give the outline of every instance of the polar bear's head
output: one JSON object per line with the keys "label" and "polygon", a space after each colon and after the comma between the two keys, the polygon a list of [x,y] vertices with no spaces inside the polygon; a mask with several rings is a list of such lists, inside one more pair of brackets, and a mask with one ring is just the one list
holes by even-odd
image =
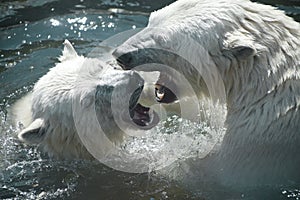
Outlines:
{"label": "polar bear's head", "polygon": [[[111,142],[120,142],[124,136],[123,128],[129,127],[135,129],[150,129],[158,123],[158,117],[155,112],[150,113],[148,108],[138,103],[144,84],[143,78],[136,71],[129,71],[119,70],[95,58],[86,58],[82,56],[78,56],[70,43],[66,40],[64,51],[59,63],[53,68],[36,83],[32,92],[31,109],[33,121],[30,125],[21,132],[18,137],[23,141],[33,144],[42,144],[47,146],[47,151],[51,151],[60,154],[57,150],[59,145],[66,146],[70,144],[74,146],[80,142],[78,136],[78,128],[82,134],[87,135],[101,130]],[[69,142],[75,138],[77,139],[76,143]],[[64,140],[66,144],[61,144]]]}

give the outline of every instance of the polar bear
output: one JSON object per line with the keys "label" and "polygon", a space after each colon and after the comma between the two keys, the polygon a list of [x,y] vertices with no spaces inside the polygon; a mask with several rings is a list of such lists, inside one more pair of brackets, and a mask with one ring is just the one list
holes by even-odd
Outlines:
{"label": "polar bear", "polygon": [[[238,186],[277,185],[289,183],[300,183],[300,67],[300,25],[282,12],[273,7],[244,0],[179,0],[159,10],[151,13],[147,27],[131,37],[117,48],[113,53],[120,65],[125,69],[133,69],[138,66],[144,66],[144,70],[160,70],[161,74],[156,91],[158,101],[165,104],[189,96],[179,77],[174,77],[172,70],[182,75],[184,79],[188,80],[200,102],[202,98],[209,96],[215,102],[224,102],[227,109],[225,125],[226,133],[218,148],[195,164],[194,173],[198,173],[200,181]],[[165,69],[159,69],[161,65],[166,65]],[[153,62],[158,64],[153,68]]]}
{"label": "polar bear", "polygon": [[[31,119],[29,125],[18,134],[18,138],[22,141],[26,143],[39,145],[51,157],[65,159],[94,159],[88,150],[86,145],[82,143],[82,137],[102,138],[97,144],[105,146],[101,149],[104,151],[123,141],[126,135],[116,120],[126,123],[122,125],[140,129],[150,129],[158,123],[158,115],[154,112],[150,113],[149,108],[141,105],[138,101],[142,92],[144,84],[144,80],[137,72],[120,70],[103,62],[96,58],[88,58],[78,55],[69,41],[65,40],[63,54],[59,59],[59,63],[54,67],[36,83],[32,93],[25,97],[16,107],[22,107],[24,116]],[[30,112],[23,111],[26,106],[31,108]],[[96,133],[99,136],[93,137]],[[103,132],[105,136],[100,136]]]}

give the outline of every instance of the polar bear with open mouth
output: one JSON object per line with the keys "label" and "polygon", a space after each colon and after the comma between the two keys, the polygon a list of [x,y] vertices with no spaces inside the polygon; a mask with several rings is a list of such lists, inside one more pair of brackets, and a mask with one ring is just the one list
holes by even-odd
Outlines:
{"label": "polar bear with open mouth", "polygon": [[[155,12],[150,15],[148,26],[138,33],[131,37],[115,50],[114,55],[123,69],[129,70],[141,65],[146,66],[150,63],[169,66],[161,70],[161,75],[156,92],[158,100],[162,103],[171,103],[175,100],[188,96],[180,79],[172,76],[172,69],[183,75],[189,82],[200,101],[203,96],[207,96],[216,101],[223,100],[228,110],[225,123],[226,133],[220,147],[193,166],[195,166],[191,178],[197,177],[195,173],[199,175],[199,180],[236,186],[261,185],[279,185],[287,183],[300,183],[300,25],[281,11],[269,6],[251,2],[247,0],[179,0],[172,4]],[[159,70],[159,67],[148,67],[148,71]],[[223,85],[223,95],[218,95],[222,88],[214,87]]]}
{"label": "polar bear with open mouth", "polygon": [[36,144],[40,147],[52,157],[66,159],[73,159],[80,158],[91,159],[92,157],[86,146],[82,142],[81,137],[91,137],[98,134],[97,139],[101,138],[106,141],[99,141],[99,145],[111,147],[115,144],[122,142],[126,135],[120,126],[131,127],[134,129],[150,129],[157,124],[159,120],[156,112],[151,112],[149,108],[142,105],[138,102],[142,92],[144,84],[144,80],[137,72],[129,71],[119,70],[95,58],[88,58],[78,55],[69,41],[65,40],[63,54],[59,59],[61,61],[54,67],[35,84],[33,91],[29,96],[25,97],[27,103],[31,104],[31,124],[19,133],[18,138],[25,143]]}

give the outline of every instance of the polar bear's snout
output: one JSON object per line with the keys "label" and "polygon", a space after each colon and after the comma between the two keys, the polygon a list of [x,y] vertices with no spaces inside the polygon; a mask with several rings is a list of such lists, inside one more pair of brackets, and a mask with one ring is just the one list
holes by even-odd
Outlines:
{"label": "polar bear's snout", "polygon": [[174,93],[174,88],[170,89],[170,88],[166,86],[165,82],[169,82],[168,86],[169,85],[175,86],[175,84],[170,82],[171,77],[167,78],[166,74],[171,74],[168,72],[164,71],[163,72],[159,65],[168,65],[168,63],[163,57],[173,56],[171,53],[160,49],[148,48],[131,51],[127,52],[123,50],[125,47],[121,46],[113,52],[113,56],[114,55],[119,65],[125,70],[129,70],[137,68],[137,69],[145,71],[160,71],[161,73],[160,77],[158,81],[155,86],[155,90],[154,92],[156,97],[156,101],[160,103],[171,103],[175,102],[178,98]]}
{"label": "polar bear's snout", "polygon": [[127,70],[131,69],[130,64],[132,60],[132,53],[124,53],[118,49],[116,49],[113,53],[113,54],[117,60],[118,64],[125,70]]}
{"label": "polar bear's snout", "polygon": [[127,47],[125,46],[126,47],[121,46],[120,48],[116,49],[113,53],[113,55],[116,59],[119,65],[125,70],[129,70],[133,69],[137,67],[142,67],[142,65],[147,64],[151,62],[155,62],[155,61],[151,55],[147,50],[148,49],[131,50],[133,51],[127,50],[122,50]]}
{"label": "polar bear's snout", "polygon": [[116,59],[119,65],[125,70],[130,70],[136,68],[140,70],[147,71],[154,71],[161,70],[161,68],[153,64],[165,64],[165,57],[170,57],[170,53],[162,49],[152,48],[141,48],[137,49],[137,48],[130,47],[127,45],[120,45],[113,53],[113,55]]}
{"label": "polar bear's snout", "polygon": [[[196,75],[198,74],[193,65],[189,61],[172,51],[166,49],[150,47],[145,47],[137,49],[132,47],[136,45],[134,44],[131,46],[127,44],[122,44],[113,52],[113,56],[114,56],[120,66],[125,70],[139,70],[143,71],[150,72],[156,71],[160,73],[159,77],[155,85],[155,91],[156,101],[160,103],[173,103],[177,101],[181,97],[185,96],[185,90],[179,90],[178,85],[185,76],[189,73]],[[203,87],[205,91],[205,86],[203,86]],[[185,70],[190,69],[192,70]]]}

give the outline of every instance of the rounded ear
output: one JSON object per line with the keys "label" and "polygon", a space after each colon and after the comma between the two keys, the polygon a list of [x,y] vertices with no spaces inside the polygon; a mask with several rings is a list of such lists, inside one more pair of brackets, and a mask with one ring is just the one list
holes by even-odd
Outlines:
{"label": "rounded ear", "polygon": [[18,135],[19,140],[20,140],[23,142],[30,144],[37,144],[41,143],[44,139],[45,137],[46,129],[45,124],[43,119],[39,118],[37,119],[35,119],[28,127],[21,131]]}
{"label": "rounded ear", "polygon": [[249,57],[253,57],[257,52],[254,44],[254,40],[250,35],[246,33],[242,33],[242,32],[238,30],[225,34],[225,39],[223,42],[223,53],[226,55],[230,54],[230,55],[235,57],[239,60],[245,60],[249,58]]}

